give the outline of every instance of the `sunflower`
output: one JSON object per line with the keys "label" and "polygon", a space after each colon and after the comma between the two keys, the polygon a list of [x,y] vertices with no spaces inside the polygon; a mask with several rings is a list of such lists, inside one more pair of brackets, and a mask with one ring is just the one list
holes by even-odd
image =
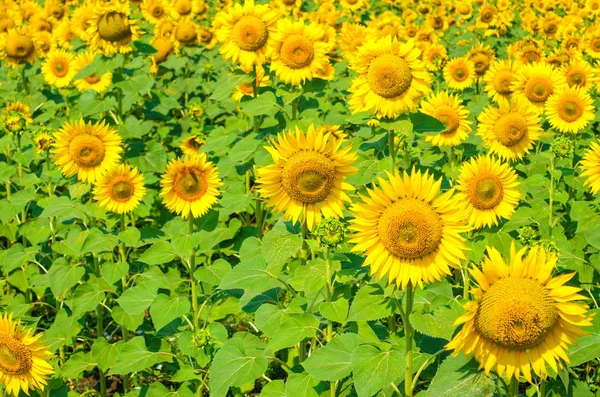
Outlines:
{"label": "sunflower", "polygon": [[37,51],[30,31],[26,28],[22,26],[17,27],[9,30],[0,37],[0,57],[4,58],[6,64],[15,67],[23,63],[33,64],[37,57]]}
{"label": "sunflower", "polygon": [[177,18],[186,17],[192,17],[196,15],[201,11],[201,7],[207,8],[205,4],[202,0],[176,0],[172,2],[172,6]]}
{"label": "sunflower", "polygon": [[541,247],[531,248],[526,255],[527,247],[517,251],[512,243],[510,253],[510,260],[508,265],[494,247],[487,247],[487,254],[482,263],[482,270],[474,267],[469,270],[479,287],[471,290],[475,298],[464,305],[467,312],[455,321],[455,325],[463,324],[462,328],[446,346],[456,356],[461,350],[466,355],[473,353],[487,375],[494,367],[500,377],[506,373],[508,379],[514,378],[518,381],[521,374],[532,384],[531,370],[540,377],[550,375],[547,365],[556,373],[564,361],[568,362],[566,351],[569,345],[574,344],[576,338],[586,334],[579,327],[591,325],[591,316],[587,315],[588,306],[574,301],[586,299],[579,294],[580,288],[565,285],[576,273],[565,274],[555,277],[550,276],[557,262],[556,255],[548,253]]}
{"label": "sunflower", "polygon": [[109,211],[116,213],[121,214],[133,211],[139,204],[145,195],[146,189],[144,185],[144,178],[138,169],[129,165],[119,164],[109,169],[95,182],[95,186],[93,190],[93,195],[99,206],[105,208]]}
{"label": "sunflower", "polygon": [[468,138],[468,134],[471,129],[471,121],[468,120],[469,112],[462,103],[458,95],[449,94],[445,90],[429,97],[421,103],[421,112],[431,116],[441,121],[447,128],[438,135],[430,136],[425,136],[425,140],[435,146],[456,146]]}
{"label": "sunflower", "polygon": [[443,70],[443,76],[449,88],[459,90],[461,91],[472,86],[475,80],[474,80],[476,76],[474,63],[470,60],[464,57],[454,58],[447,63]]}
{"label": "sunflower", "polygon": [[317,24],[306,25],[303,21],[292,21],[285,19],[280,19],[277,23],[277,31],[272,35],[271,52],[271,70],[284,82],[299,87],[305,80],[310,80],[330,62],[326,54],[331,50],[329,44],[324,41],[325,31]]}
{"label": "sunflower", "polygon": [[550,124],[561,132],[566,133],[566,132],[575,133],[580,131],[586,127],[595,117],[595,111],[592,98],[585,90],[579,87],[569,87],[557,91],[552,95],[548,99],[545,106],[545,113]]}
{"label": "sunflower", "polygon": [[95,10],[94,18],[87,22],[90,25],[86,32],[88,44],[92,49],[110,55],[118,52],[123,53],[127,53],[132,51],[130,43],[140,38],[140,31],[136,24],[135,20],[130,18],[130,7],[127,3],[115,2],[111,2],[98,6]]}
{"label": "sunflower", "polygon": [[73,11],[71,19],[72,27],[76,34],[84,41],[88,41],[90,35],[87,33],[87,29],[91,26],[91,23],[94,18],[95,14],[94,7],[88,4],[83,4]]}
{"label": "sunflower", "polygon": [[162,187],[160,194],[165,204],[169,210],[186,218],[191,214],[195,218],[202,216],[217,202],[219,193],[218,187],[222,185],[217,169],[212,163],[208,161],[205,153],[201,153],[194,156],[174,159],[169,162],[165,173],[162,177],[160,182]]}
{"label": "sunflower", "polygon": [[31,109],[28,105],[23,103],[19,101],[14,102],[10,103],[3,109],[2,114],[7,115],[13,112],[18,112],[22,114],[26,121],[26,125],[30,125],[33,121],[31,118],[32,114]]}
{"label": "sunflower", "polygon": [[[74,80],[73,83],[80,92],[83,92],[90,89],[100,93],[105,91],[109,87],[112,82],[112,72],[108,71],[99,76],[95,73],[81,79]],[[95,57],[94,53],[90,51],[78,54],[74,62],[75,69],[79,71],[93,62]]]}
{"label": "sunflower", "polygon": [[353,113],[367,110],[378,117],[384,117],[393,118],[408,110],[414,110],[423,96],[427,95],[430,91],[431,77],[419,59],[420,52],[415,46],[412,40],[402,43],[387,36],[376,41],[369,41],[359,48],[353,67],[359,74],[353,81],[350,90],[349,106]]}
{"label": "sunflower", "polygon": [[497,103],[501,103],[508,104],[512,94],[512,84],[514,81],[516,76],[514,63],[510,60],[499,60],[492,64],[483,79],[485,83],[484,89],[491,100]]}
{"label": "sunflower", "polygon": [[38,133],[33,137],[34,146],[38,154],[42,154],[46,153],[46,151],[50,150],[55,142],[55,138],[51,135],[50,131],[42,131]]}
{"label": "sunflower", "polygon": [[323,133],[323,135],[331,134],[334,138],[339,139],[344,139],[347,137],[347,133],[342,129],[340,125],[325,124],[321,124],[314,129],[318,133]]}
{"label": "sunflower", "polygon": [[170,54],[175,54],[179,53],[179,42],[168,37],[164,37],[163,35],[158,35],[153,37],[150,44],[158,51],[151,56],[152,64],[150,70],[151,73],[157,73],[159,69],[159,64],[167,60]]}
{"label": "sunflower", "polygon": [[343,57],[352,63],[354,59],[358,54],[357,49],[365,42],[368,30],[366,27],[358,23],[349,23],[345,22],[342,26],[339,37],[339,43]]}
{"label": "sunflower", "polygon": [[354,188],[344,181],[347,176],[354,175],[357,171],[353,164],[357,158],[356,152],[351,152],[351,145],[340,148],[344,141],[322,131],[316,131],[312,123],[305,132],[299,129],[278,135],[277,140],[272,142],[272,146],[266,147],[276,164],[259,168],[257,182],[260,186],[258,190],[261,195],[268,200],[268,205],[274,207],[275,211],[285,213],[284,217],[295,223],[302,218],[309,230],[319,223],[322,215],[326,218],[343,218],[344,202],[351,202],[345,191]]}
{"label": "sunflower", "polygon": [[216,36],[214,33],[214,29],[210,27],[201,26],[199,30],[199,36],[200,42],[204,45],[205,49],[211,49],[215,47],[217,43]]}
{"label": "sunflower", "polygon": [[55,163],[59,166],[66,178],[76,174],[79,180],[92,183],[98,179],[102,173],[119,162],[121,150],[121,138],[116,132],[103,122],[92,124],[92,122],[86,123],[81,120],[73,123],[66,123],[55,135],[56,142],[54,146]]}
{"label": "sunflower", "polygon": [[[236,86],[236,90],[233,92],[232,97],[235,101],[240,102],[244,96],[248,96],[252,97],[254,94],[254,78],[250,78],[249,75],[247,80],[241,83]],[[270,76],[266,74],[263,66],[261,66],[256,68],[256,77],[257,87],[265,87],[269,86],[270,82]]]}
{"label": "sunflower", "polygon": [[515,171],[507,164],[489,156],[480,156],[464,163],[461,169],[457,188],[460,201],[466,204],[469,211],[469,223],[472,227],[477,229],[487,226],[497,226],[499,218],[509,219],[519,202],[520,194],[517,189],[519,185]]}
{"label": "sunflower", "polygon": [[592,66],[586,61],[580,58],[581,59],[574,59],[561,67],[560,72],[564,76],[569,87],[581,87],[587,91],[596,84],[596,76],[594,75]]}
{"label": "sunflower", "polygon": [[161,20],[166,19],[177,16],[177,14],[174,10],[169,2],[165,0],[144,0],[141,5],[141,11],[143,16],[146,20],[154,25],[158,24]]}
{"label": "sunflower", "polygon": [[533,108],[525,104],[519,103],[513,103],[509,104],[499,104],[499,107],[487,107],[478,117],[477,135],[482,136],[483,144],[493,153],[504,159],[511,160],[521,159],[532,147],[535,140],[539,139],[541,133],[540,116]]}
{"label": "sunflower", "polygon": [[177,21],[174,32],[174,38],[176,42],[180,45],[185,46],[191,46],[196,45],[200,43],[200,26],[190,19],[188,18],[182,18]]}
{"label": "sunflower", "polygon": [[380,188],[367,189],[368,196],[361,196],[364,203],[356,203],[350,208],[354,217],[349,228],[356,232],[349,240],[356,245],[352,248],[352,252],[366,252],[366,258],[362,266],[370,266],[370,274],[377,274],[377,280],[387,274],[389,283],[393,282],[404,289],[410,283],[414,286],[439,280],[450,273],[450,267],[460,267],[460,259],[466,259],[464,252],[467,248],[460,233],[466,232],[471,229],[465,224],[466,210],[458,201],[452,189],[440,195],[442,180],[436,180],[427,172],[417,172],[413,169],[412,174],[388,174],[389,182],[378,177]]}
{"label": "sunflower", "polygon": [[218,13],[215,17],[215,25],[218,26],[215,33],[218,41],[222,43],[220,52],[224,59],[230,59],[235,63],[239,63],[243,70],[249,71],[256,65],[261,65],[267,61],[266,53],[275,31],[276,25],[279,15],[270,9],[269,4],[255,5],[253,0],[245,0],[244,6],[236,3],[225,10]]}
{"label": "sunflower", "polygon": [[74,31],[72,22],[65,18],[56,28],[52,35],[60,47],[67,49],[71,49],[72,45],[71,43],[77,36],[76,32]]}
{"label": "sunflower", "polygon": [[446,47],[439,43],[433,43],[424,47],[422,58],[424,63],[427,69],[431,72],[439,70],[443,67],[448,59],[448,56]]}
{"label": "sunflower", "polygon": [[45,60],[42,65],[42,73],[47,83],[58,88],[62,88],[66,87],[70,84],[71,80],[77,71],[73,62],[73,56],[68,52],[62,49],[58,49],[48,53]]}
{"label": "sunflower", "polygon": [[475,68],[475,72],[477,76],[481,77],[485,75],[488,70],[495,59],[495,53],[493,49],[488,45],[483,44],[478,42],[474,47],[470,49],[468,53],[468,57],[473,63]]}
{"label": "sunflower", "polygon": [[592,142],[590,146],[585,153],[582,160],[580,161],[579,166],[583,171],[581,174],[582,177],[586,177],[585,185],[590,187],[593,194],[600,192],[600,145],[596,142]]}
{"label": "sunflower", "polygon": [[184,154],[190,156],[196,155],[199,153],[199,149],[206,143],[206,136],[203,134],[197,134],[188,137],[182,140],[180,147]]}
{"label": "sunflower", "polygon": [[30,390],[43,390],[47,384],[47,378],[55,372],[47,360],[53,356],[46,346],[39,340],[42,334],[31,336],[31,329],[22,329],[20,323],[12,320],[12,315],[5,313],[0,316],[0,384],[5,385],[7,393],[17,397],[21,390],[28,395]]}
{"label": "sunflower", "polygon": [[552,95],[554,91],[566,86],[566,81],[564,77],[560,75],[559,71],[544,63],[526,64],[520,67],[513,85],[514,96],[516,100],[530,106],[539,113],[543,112],[545,101]]}
{"label": "sunflower", "polygon": [[542,37],[546,40],[551,40],[556,38],[561,22],[559,16],[552,12],[549,12],[544,15],[541,20],[541,26],[540,33]]}

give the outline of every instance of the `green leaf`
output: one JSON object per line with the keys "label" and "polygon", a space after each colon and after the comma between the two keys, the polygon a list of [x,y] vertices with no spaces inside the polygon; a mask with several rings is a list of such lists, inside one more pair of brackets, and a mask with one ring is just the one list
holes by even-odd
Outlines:
{"label": "green leaf", "polygon": [[403,374],[405,366],[405,359],[404,352],[397,347],[393,347],[388,351],[382,351],[371,345],[361,345],[353,352],[352,361],[352,370],[355,389],[359,397],[370,397],[399,377]]}
{"label": "green leaf", "polygon": [[275,380],[263,386],[261,393],[258,397],[287,397],[285,390],[285,384],[283,380]]}
{"label": "green leaf", "polygon": [[53,264],[48,272],[48,280],[50,288],[55,297],[61,297],[65,292],[73,287],[82,279],[85,274],[85,268],[76,264],[66,264],[64,259],[62,257]]}
{"label": "green leaf", "polygon": [[72,309],[75,317],[79,317],[87,312],[94,311],[99,303],[105,298],[105,294],[98,285],[99,284],[87,282],[78,286],[71,298],[67,303]]}
{"label": "green leaf", "polygon": [[358,348],[360,341],[358,334],[348,333],[337,336],[324,347],[318,349],[311,354],[311,356],[301,364],[309,374],[318,380],[329,381],[341,380],[350,374],[352,369],[352,360],[353,352]]}
{"label": "green leaf", "polygon": [[287,396],[302,397],[317,397],[320,395],[315,388],[319,385],[319,381],[312,376],[303,374],[293,373],[288,376],[285,386],[285,392]]}
{"label": "green leaf", "polygon": [[436,309],[432,312],[425,312],[421,310],[414,311],[410,316],[410,322],[416,330],[422,334],[435,338],[441,338],[449,341],[452,337],[454,330],[453,323],[462,313],[459,303],[453,302],[452,307],[442,306]]}
{"label": "green leaf", "polygon": [[164,294],[157,295],[150,308],[150,313],[156,330],[159,330],[172,321],[190,312],[190,303],[188,297],[178,296],[170,297]]}
{"label": "green leaf", "polygon": [[134,372],[138,372],[148,368],[154,365],[159,361],[159,357],[157,353],[149,351],[147,348],[143,337],[135,337],[121,347],[116,359],[115,365],[111,369],[110,374],[118,374],[123,375]]}
{"label": "green leaf", "polygon": [[124,327],[128,330],[135,330],[143,323],[144,317],[144,312],[133,315],[128,314],[123,308],[119,306],[114,306],[111,315],[117,324]]}
{"label": "green leaf", "polygon": [[444,131],[447,127],[440,121],[431,116],[419,112],[415,112],[410,114],[410,119],[413,125],[413,131],[417,133],[423,133],[426,135],[434,135]]}
{"label": "green leaf", "polygon": [[66,196],[61,196],[51,201],[44,209],[40,215],[40,217],[60,217],[81,218],[84,216],[85,212],[79,203],[72,201]]}
{"label": "green leaf", "polygon": [[77,352],[69,357],[69,358],[61,367],[62,374],[65,378],[76,379],[85,371],[91,371],[96,365],[95,361],[94,363],[90,352]]}
{"label": "green leaf", "polygon": [[340,298],[335,301],[331,302],[324,302],[320,304],[319,310],[322,316],[329,320],[343,324],[345,323],[348,315],[349,305],[348,301],[344,298]]}
{"label": "green leaf", "polygon": [[207,283],[214,286],[219,285],[227,273],[231,272],[231,266],[225,259],[219,259],[211,264],[200,267],[196,270],[194,274],[194,278],[199,281]]}
{"label": "green leaf", "polygon": [[177,254],[169,243],[165,241],[158,241],[145,251],[139,259],[139,261],[148,264],[153,265],[166,263],[171,261],[177,257]]}
{"label": "green leaf", "polygon": [[302,237],[298,234],[290,230],[291,228],[290,224],[280,219],[273,228],[273,229],[266,233],[262,242],[262,252],[269,266],[279,266],[283,265],[302,248]]}
{"label": "green leaf", "polygon": [[155,382],[150,385],[146,397],[193,397],[195,394],[184,384],[179,390],[175,391],[171,391],[165,386],[159,382]]}
{"label": "green leaf", "polygon": [[132,45],[136,51],[136,53],[143,55],[152,55],[158,52],[157,51],[152,45],[140,40],[136,40],[132,42]]}
{"label": "green leaf", "polygon": [[111,251],[117,246],[117,242],[114,238],[114,236],[102,233],[99,229],[93,228],[88,231],[87,236],[81,248],[81,254],[90,253],[98,253],[107,251]]}
{"label": "green leaf", "polygon": [[293,346],[306,338],[309,338],[314,336],[319,325],[319,322],[312,314],[306,313],[300,314],[284,314],[282,321],[276,331],[271,335],[271,339],[268,346],[274,351]]}
{"label": "green leaf", "polygon": [[570,348],[568,352],[568,356],[571,362],[569,366],[575,367],[592,360],[600,356],[600,309],[591,310],[591,313],[595,313],[593,320],[592,327],[586,327],[582,329],[589,334],[582,337],[577,340],[577,345]]}
{"label": "green leaf", "polygon": [[98,337],[94,342],[92,346],[91,353],[93,359],[97,364],[99,368],[103,371],[107,370],[115,364],[116,360],[121,349],[125,344],[125,342],[121,340],[115,343],[109,344],[107,340],[103,337]]}
{"label": "green leaf", "polygon": [[132,227],[128,227],[123,231],[119,232],[118,236],[119,240],[123,242],[126,246],[135,247],[140,240],[141,236],[141,233],[138,228]]}
{"label": "green leaf", "polygon": [[478,365],[474,359],[467,358],[462,353],[456,357],[448,357],[442,363],[432,381],[427,392],[427,396],[444,397],[489,397],[493,396],[495,388],[494,383],[490,378],[478,369]]}
{"label": "green leaf", "polygon": [[116,300],[119,304],[128,314],[133,316],[143,314],[146,309],[148,309],[156,297],[157,293],[156,288],[151,282],[146,282],[131,288],[129,288]]}
{"label": "green leaf", "polygon": [[242,111],[250,116],[273,115],[277,112],[277,100],[273,92],[268,91],[263,93],[259,96],[241,104],[240,107]]}
{"label": "green leaf", "polygon": [[361,287],[358,291],[351,305],[347,320],[348,321],[369,321],[376,320],[387,317],[394,313],[396,308],[394,302],[385,298],[383,288],[378,284],[370,284]]}
{"label": "green leaf", "polygon": [[249,291],[261,292],[276,287],[281,286],[267,270],[265,260],[263,256],[257,256],[246,261],[242,261],[224,276],[218,288],[223,289],[243,289]]}

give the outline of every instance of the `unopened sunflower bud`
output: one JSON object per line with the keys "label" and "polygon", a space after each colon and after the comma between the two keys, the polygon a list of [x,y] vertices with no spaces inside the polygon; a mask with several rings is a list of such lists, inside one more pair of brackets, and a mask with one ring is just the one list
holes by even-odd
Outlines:
{"label": "unopened sunflower bud", "polygon": [[12,111],[4,116],[3,123],[5,129],[10,133],[18,134],[22,132],[25,128],[27,123],[27,119],[23,113],[16,111]]}
{"label": "unopened sunflower bud", "polygon": [[336,219],[328,218],[322,221],[317,227],[315,231],[315,235],[321,245],[326,247],[333,248],[339,246],[344,240],[346,232],[346,226],[340,221]]}
{"label": "unopened sunflower bud", "polygon": [[573,142],[568,136],[561,135],[556,136],[551,145],[551,151],[556,157],[563,158],[569,157],[573,156],[574,152],[575,146]]}
{"label": "unopened sunflower bud", "polygon": [[42,154],[49,150],[52,146],[54,144],[55,140],[50,130],[45,129],[37,133],[33,138],[34,143],[36,151],[40,154]]}
{"label": "unopened sunflower bud", "polygon": [[199,347],[203,347],[209,344],[210,340],[210,333],[208,329],[199,329],[195,331],[192,339],[193,345]]}
{"label": "unopened sunflower bud", "polygon": [[200,104],[193,104],[188,107],[188,108],[186,112],[190,118],[191,118],[196,121],[198,121],[203,116],[205,112],[204,107]]}
{"label": "unopened sunflower bud", "polygon": [[519,240],[520,240],[525,244],[531,244],[531,243],[538,238],[537,231],[531,226],[527,225],[522,227],[518,230]]}

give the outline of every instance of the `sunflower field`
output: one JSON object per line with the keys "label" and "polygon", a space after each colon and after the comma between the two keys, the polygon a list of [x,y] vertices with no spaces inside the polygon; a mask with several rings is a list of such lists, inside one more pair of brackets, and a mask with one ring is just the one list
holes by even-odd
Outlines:
{"label": "sunflower field", "polygon": [[600,0],[9,0],[0,0],[0,397],[100,396],[155,397],[387,397],[599,397],[600,387],[600,142],[597,138],[600,117]]}

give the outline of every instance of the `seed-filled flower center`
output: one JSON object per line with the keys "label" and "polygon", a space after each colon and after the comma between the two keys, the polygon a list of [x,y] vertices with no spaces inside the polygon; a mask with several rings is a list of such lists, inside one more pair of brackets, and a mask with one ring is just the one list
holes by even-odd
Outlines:
{"label": "seed-filled flower center", "polygon": [[299,69],[308,66],[314,60],[314,43],[309,39],[301,35],[293,34],[285,39],[281,47],[280,56],[283,63],[287,66],[293,69]]}
{"label": "seed-filled flower center", "polygon": [[494,89],[500,94],[506,96],[511,95],[513,91],[512,92],[511,86],[514,79],[513,73],[506,71],[499,71],[496,75],[493,81]]}
{"label": "seed-filled flower center", "polygon": [[567,99],[560,102],[558,109],[558,114],[560,118],[568,122],[573,122],[580,118],[583,114],[584,110],[582,104],[577,101],[573,99]]}
{"label": "seed-filled flower center", "polygon": [[89,84],[95,84],[99,82],[100,80],[100,78],[96,73],[92,73],[92,74],[85,78],[83,79]]}
{"label": "seed-filled flower center", "polygon": [[195,41],[197,37],[197,32],[193,23],[187,21],[183,21],[178,24],[175,32],[175,36],[178,41],[182,43],[187,44],[191,43]]}
{"label": "seed-filled flower center", "polygon": [[437,108],[433,117],[437,119],[443,123],[447,128],[441,134],[449,135],[454,133],[459,128],[460,124],[460,120],[458,115],[455,109],[447,105],[443,105]]}
{"label": "seed-filled flower center", "polygon": [[578,71],[573,71],[575,72],[568,73],[566,77],[568,83],[570,87],[577,86],[585,86],[585,85],[587,81],[585,74]]}
{"label": "seed-filled flower center", "polygon": [[52,70],[55,76],[59,77],[63,77],[67,75],[69,70],[69,65],[67,60],[61,59],[56,59],[52,64]]}
{"label": "seed-filled flower center", "polygon": [[282,0],[282,3],[287,6],[290,6],[295,4],[296,0]]}
{"label": "seed-filled flower center", "polygon": [[159,4],[155,4],[150,7],[150,11],[151,15],[155,18],[159,18],[163,16],[164,14],[164,8]]}
{"label": "seed-filled flower center", "polygon": [[481,76],[482,75],[488,70],[490,64],[490,60],[489,57],[484,54],[480,53],[471,58],[471,59],[475,66],[475,70],[476,74]]}
{"label": "seed-filled flower center", "polygon": [[509,147],[513,146],[519,143],[522,138],[527,134],[528,128],[526,120],[520,113],[508,113],[501,116],[497,121],[494,131],[499,142],[503,145]]}
{"label": "seed-filled flower center", "polygon": [[70,156],[76,164],[85,167],[95,167],[101,164],[105,156],[105,146],[102,140],[95,135],[85,134],[81,134],[74,137],[71,141],[69,147]]}
{"label": "seed-filled flower center", "polygon": [[7,41],[6,46],[6,53],[9,57],[19,59],[24,59],[33,53],[34,49],[34,45],[31,39],[25,36],[19,36],[15,38]]}
{"label": "seed-filled flower center", "polygon": [[129,178],[121,177],[113,182],[108,190],[112,199],[119,202],[125,202],[129,200],[133,196],[135,192],[135,187]]}
{"label": "seed-filled flower center", "polygon": [[283,169],[281,178],[282,182],[282,186],[286,193],[294,200],[304,203],[311,204],[323,201],[328,197],[334,185],[335,179],[335,167],[332,161],[321,153],[310,151],[306,152],[302,151],[295,154],[288,159]]}
{"label": "seed-filled flower center", "polygon": [[266,24],[259,18],[253,15],[245,15],[236,22],[233,28],[233,39],[238,46],[243,50],[250,51],[255,51],[263,47],[267,43],[268,37],[268,32]]}
{"label": "seed-filled flower center", "polygon": [[552,83],[549,79],[542,77],[537,78],[533,78],[528,81],[525,86],[525,93],[529,100],[536,103],[540,103],[545,102],[547,98],[551,95],[553,91]]}
{"label": "seed-filled flower center", "polygon": [[177,12],[181,15],[185,15],[189,14],[192,10],[192,5],[191,1],[187,0],[177,0],[175,3],[174,7]]}
{"label": "seed-filled flower center", "polygon": [[481,173],[473,178],[470,185],[469,196],[471,204],[476,208],[480,210],[488,210],[494,208],[502,201],[504,193],[501,180],[496,176],[490,173]]}
{"label": "seed-filled flower center", "polygon": [[32,369],[32,355],[30,350],[23,343],[11,336],[0,336],[0,370],[6,374],[15,375],[19,375],[27,373]]}
{"label": "seed-filled flower center", "polygon": [[497,280],[485,293],[475,316],[475,326],[478,332],[485,338],[509,349],[524,350],[537,346],[552,329],[559,317],[558,312],[553,301],[548,295],[547,290],[535,280],[515,277],[511,276]]}
{"label": "seed-filled flower center", "polygon": [[377,94],[385,98],[394,98],[403,94],[410,88],[412,80],[412,72],[410,67],[406,60],[399,56],[391,54],[383,54],[373,59],[369,65],[367,79],[371,90]]}
{"label": "seed-filled flower center", "polygon": [[541,57],[540,53],[536,50],[530,50],[524,52],[522,57],[526,64],[527,63],[535,63],[540,61]]}
{"label": "seed-filled flower center", "polygon": [[378,227],[379,238],[386,249],[396,256],[402,259],[416,259],[432,253],[438,249],[442,237],[443,225],[440,217],[428,203],[412,198],[405,198],[399,200],[385,210],[380,217]]}
{"label": "seed-filled flower center", "polygon": [[480,18],[482,22],[487,23],[491,22],[494,16],[494,11],[488,8],[489,9],[486,9],[482,10]]}
{"label": "seed-filled flower center", "polygon": [[132,36],[132,32],[128,22],[127,16],[118,12],[112,11],[103,15],[100,19],[98,26],[98,31],[101,38],[107,41],[112,42],[130,41]]}
{"label": "seed-filled flower center", "polygon": [[194,201],[200,199],[205,194],[208,187],[208,183],[206,179],[205,173],[197,169],[187,167],[180,170],[175,177],[173,186],[177,196],[186,201]]}
{"label": "seed-filled flower center", "polygon": [[555,34],[558,29],[558,27],[555,21],[548,21],[544,23],[543,28],[544,32],[547,34]]}
{"label": "seed-filled flower center", "polygon": [[468,70],[466,66],[464,65],[459,65],[453,70],[452,75],[453,79],[460,82],[466,80],[468,76]]}

